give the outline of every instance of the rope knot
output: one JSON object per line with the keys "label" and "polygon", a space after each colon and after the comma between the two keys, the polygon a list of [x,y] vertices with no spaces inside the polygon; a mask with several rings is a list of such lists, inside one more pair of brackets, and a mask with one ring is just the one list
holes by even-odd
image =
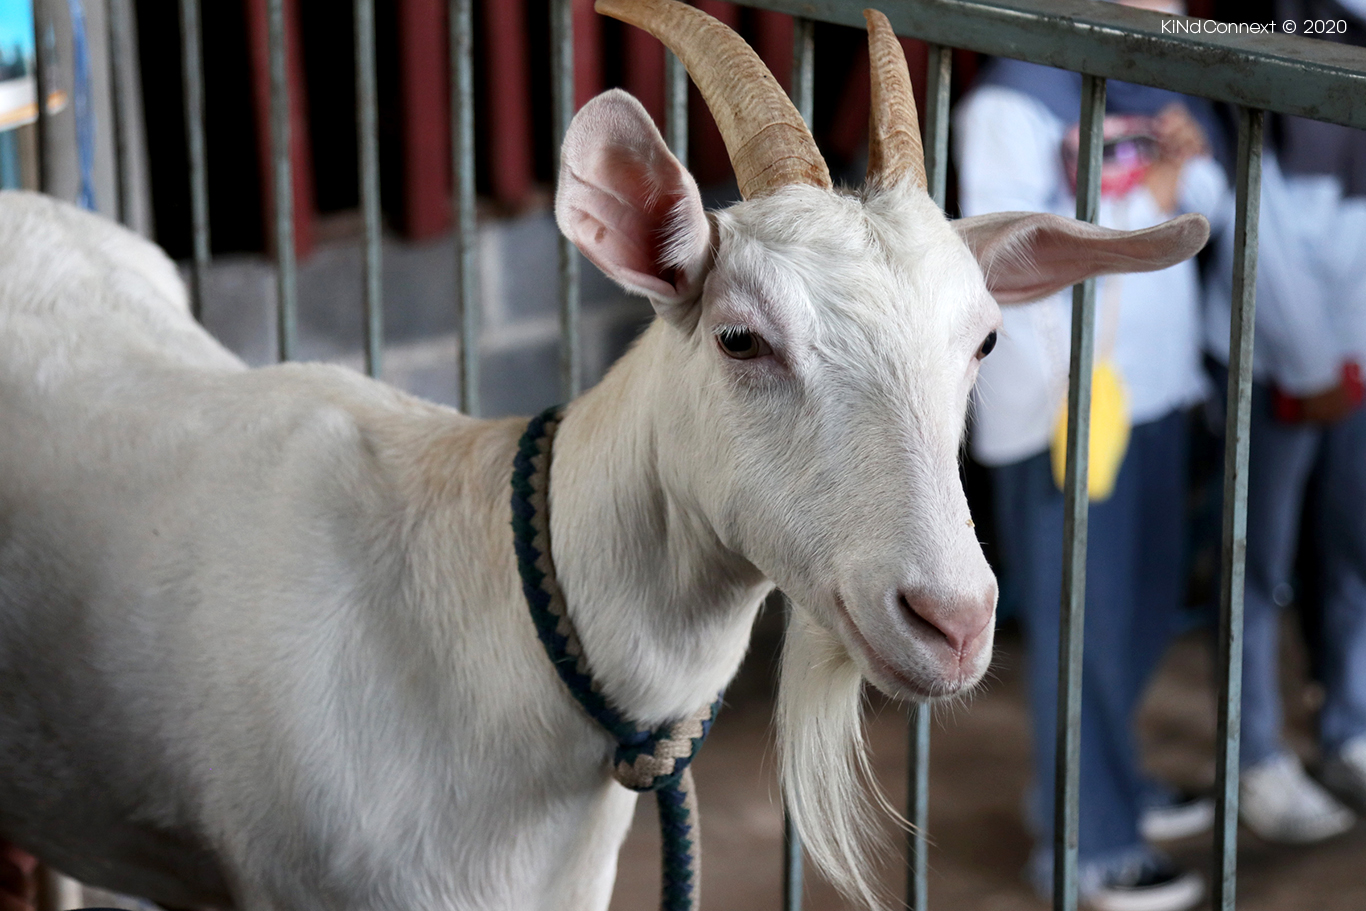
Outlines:
{"label": "rope knot", "polygon": [[640,742],[620,743],[614,755],[614,775],[617,781],[629,789],[640,792],[659,790],[676,784],[702,745],[720,708],[722,698],[718,697],[710,706],[681,721],[646,732]]}

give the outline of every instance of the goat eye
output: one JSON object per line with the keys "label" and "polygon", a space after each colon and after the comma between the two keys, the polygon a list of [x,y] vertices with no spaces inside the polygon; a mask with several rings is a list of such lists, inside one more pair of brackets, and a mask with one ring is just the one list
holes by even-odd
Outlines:
{"label": "goat eye", "polygon": [[987,336],[981,346],[977,354],[979,360],[987,356],[995,347],[997,340],[997,331],[993,330]]}
{"label": "goat eye", "polygon": [[728,327],[721,330],[717,336],[718,343],[722,351],[728,356],[735,359],[750,359],[771,353],[771,349],[765,341],[758,335],[746,329]]}

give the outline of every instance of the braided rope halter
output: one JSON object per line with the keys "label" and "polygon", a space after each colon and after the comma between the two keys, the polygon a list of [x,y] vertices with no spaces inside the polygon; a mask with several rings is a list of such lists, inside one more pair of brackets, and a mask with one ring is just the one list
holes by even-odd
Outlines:
{"label": "braided rope halter", "polygon": [[514,460],[511,503],[515,550],[523,589],[539,638],[558,675],[575,699],[618,742],[611,768],[616,781],[636,792],[656,792],[663,845],[662,910],[667,911],[695,911],[700,893],[700,832],[696,792],[689,766],[706,737],[720,707],[722,696],[706,707],[681,720],[652,729],[639,728],[616,711],[598,689],[555,576],[550,546],[548,496],[552,441],[563,411],[556,405],[532,419],[520,440]]}

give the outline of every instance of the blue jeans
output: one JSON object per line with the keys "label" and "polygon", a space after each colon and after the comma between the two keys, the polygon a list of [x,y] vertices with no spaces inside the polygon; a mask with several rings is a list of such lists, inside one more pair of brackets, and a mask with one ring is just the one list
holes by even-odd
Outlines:
{"label": "blue jeans", "polygon": [[[1146,785],[1139,765],[1133,727],[1136,707],[1175,629],[1184,594],[1185,515],[1188,438],[1186,414],[1177,412],[1135,427],[1111,498],[1090,504],[1082,685],[1079,862],[1095,864],[1121,863],[1143,849],[1138,822]],[[1008,575],[1017,595],[1027,644],[1035,787],[1043,805],[1033,813],[1039,848],[1051,845],[1063,536],[1063,498],[1052,478],[1048,453],[991,470],[1003,576]]]}
{"label": "blue jeans", "polygon": [[1319,718],[1319,738],[1324,754],[1331,754],[1351,738],[1366,734],[1366,410],[1361,409],[1334,425],[1284,424],[1272,417],[1270,390],[1254,383],[1250,438],[1242,714],[1241,763],[1245,768],[1287,750],[1282,737],[1282,711],[1279,687],[1279,614],[1292,595],[1290,587],[1302,515],[1306,502],[1313,499],[1317,549],[1310,569],[1318,575],[1323,610],[1321,668],[1327,697]]}

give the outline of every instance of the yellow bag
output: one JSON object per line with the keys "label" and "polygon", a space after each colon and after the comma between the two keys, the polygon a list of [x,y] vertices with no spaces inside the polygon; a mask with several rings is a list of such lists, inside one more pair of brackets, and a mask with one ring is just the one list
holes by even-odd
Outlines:
{"label": "yellow bag", "polygon": [[[1088,495],[1091,501],[1107,500],[1113,493],[1118,473],[1126,452],[1131,428],[1127,395],[1121,378],[1111,362],[1103,361],[1093,370],[1089,451]],[[1054,481],[1060,490],[1064,487],[1068,419],[1067,410],[1064,406],[1055,429],[1051,447],[1051,458]]]}

